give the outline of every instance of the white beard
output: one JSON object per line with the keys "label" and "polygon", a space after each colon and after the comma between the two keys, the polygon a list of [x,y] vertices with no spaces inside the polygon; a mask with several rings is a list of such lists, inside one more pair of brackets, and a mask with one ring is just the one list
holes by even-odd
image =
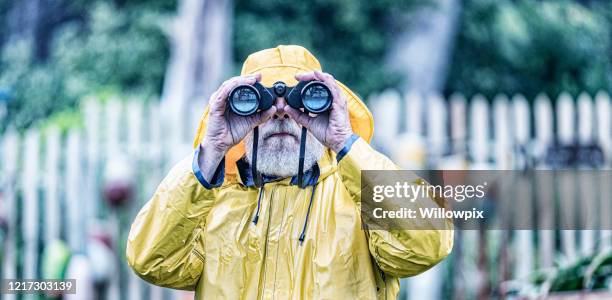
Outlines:
{"label": "white beard", "polygon": [[[292,120],[271,120],[266,123],[261,125],[259,129],[257,168],[260,173],[270,176],[289,177],[297,175],[299,163],[299,149],[301,133],[301,128]],[[312,168],[317,161],[322,157],[324,150],[324,146],[308,131],[306,142],[304,164],[304,171]],[[253,141],[253,132],[250,132],[245,138],[245,145],[246,161],[251,164]],[[266,139],[269,135],[280,132],[288,132],[294,136],[273,137]]]}

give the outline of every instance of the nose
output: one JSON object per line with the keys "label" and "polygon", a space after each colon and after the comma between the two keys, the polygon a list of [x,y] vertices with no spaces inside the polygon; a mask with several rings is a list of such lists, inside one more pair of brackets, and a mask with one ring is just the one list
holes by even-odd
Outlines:
{"label": "nose", "polygon": [[278,119],[280,118],[287,119],[290,117],[289,116],[284,110],[285,106],[287,105],[286,100],[282,97],[277,97],[275,102],[274,105],[276,108],[277,109],[275,114],[273,117],[273,119]]}

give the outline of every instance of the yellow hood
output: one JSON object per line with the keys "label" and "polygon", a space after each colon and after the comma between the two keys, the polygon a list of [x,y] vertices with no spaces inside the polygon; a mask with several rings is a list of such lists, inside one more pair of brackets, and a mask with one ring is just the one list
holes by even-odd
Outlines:
{"label": "yellow hood", "polygon": [[[265,86],[272,86],[275,81],[283,81],[289,86],[294,86],[298,83],[294,77],[296,74],[309,72],[317,70],[322,71],[320,63],[308,50],[301,46],[291,45],[285,46],[281,45],[274,48],[266,49],[254,53],[249,56],[244,63],[242,68],[241,75],[261,73],[262,77],[261,83]],[[363,139],[369,142],[373,134],[373,117],[368,109],[355,93],[339,81],[336,81],[342,90],[347,100],[349,109],[349,116],[353,131]],[[226,158],[226,175],[236,175],[236,166],[235,162],[243,156],[245,152],[243,141],[228,151]],[[198,131],[194,140],[194,147],[198,146],[204,136],[208,117],[209,107],[207,107],[199,123]]]}

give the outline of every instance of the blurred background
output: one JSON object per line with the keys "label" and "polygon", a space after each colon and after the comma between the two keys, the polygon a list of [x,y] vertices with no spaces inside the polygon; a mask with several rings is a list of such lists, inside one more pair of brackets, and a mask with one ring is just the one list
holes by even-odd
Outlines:
{"label": "blurred background", "polygon": [[[604,0],[439,0],[301,1],[275,0],[0,0],[0,242],[1,278],[77,278],[79,294],[63,298],[86,299],[191,299],[192,294],[153,287],[143,282],[129,270],[123,254],[131,220],[172,165],[190,152],[198,120],[210,95],[224,79],[238,74],[243,60],[252,52],[282,44],[305,45],[321,62],[323,68],[360,95],[375,116],[374,145],[404,167],[414,169],[545,169],[610,170],[612,163],[612,105],[609,94],[612,89],[612,2]],[[612,205],[610,181],[597,184],[597,190],[583,191],[578,178],[569,178],[559,190],[542,195],[529,188],[519,197],[530,200],[522,212],[540,204],[545,199],[578,207],[582,197],[598,197],[596,230],[457,231],[453,255],[427,273],[403,281],[399,299],[471,299],[545,297],[558,300],[586,293],[593,299],[612,299],[612,237],[610,221]],[[51,295],[1,295],[0,299],[34,299],[55,297]]]}

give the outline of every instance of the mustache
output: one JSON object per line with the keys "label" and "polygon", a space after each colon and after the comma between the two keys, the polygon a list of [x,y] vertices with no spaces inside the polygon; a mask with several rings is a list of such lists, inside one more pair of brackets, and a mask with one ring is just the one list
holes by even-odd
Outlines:
{"label": "mustache", "polygon": [[281,133],[286,133],[294,136],[295,137],[299,136],[300,132],[300,129],[297,123],[284,120],[273,120],[273,126],[266,126],[265,128],[261,128],[261,135],[264,140],[274,134]]}

